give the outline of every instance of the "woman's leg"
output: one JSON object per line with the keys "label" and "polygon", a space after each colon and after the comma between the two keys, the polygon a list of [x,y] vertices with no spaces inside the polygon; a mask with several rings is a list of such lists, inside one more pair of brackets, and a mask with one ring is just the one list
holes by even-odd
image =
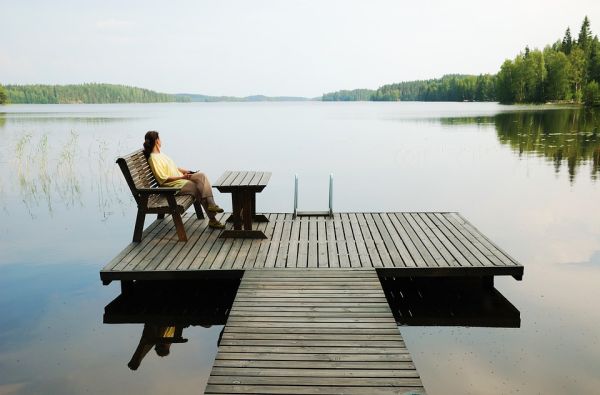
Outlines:
{"label": "woman's leg", "polygon": [[186,183],[181,189],[179,193],[184,194],[193,195],[198,202],[200,202],[204,209],[210,219],[215,219],[215,213],[208,211],[208,204],[206,199],[202,197],[201,191],[197,183],[193,179],[186,182]]}
{"label": "woman's leg", "polygon": [[216,205],[213,196],[212,187],[209,180],[205,174],[201,172],[197,172],[192,175],[190,180],[196,184],[196,187],[201,196],[201,199],[205,199],[207,204]]}

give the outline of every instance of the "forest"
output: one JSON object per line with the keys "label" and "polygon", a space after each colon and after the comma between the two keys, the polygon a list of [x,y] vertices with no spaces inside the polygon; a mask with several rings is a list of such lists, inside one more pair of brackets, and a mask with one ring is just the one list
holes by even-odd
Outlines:
{"label": "forest", "polygon": [[1,85],[0,86],[0,105],[3,104],[7,103],[8,99],[7,93],[5,88]]}
{"label": "forest", "polygon": [[323,94],[323,101],[332,101],[368,100],[377,101],[498,101],[505,104],[516,103],[540,103],[551,102],[582,103],[600,107],[600,42],[597,35],[592,34],[589,18],[585,17],[577,37],[573,37],[569,27],[561,39],[541,50],[527,47],[513,59],[508,59],[502,64],[498,73],[494,75],[484,74],[478,76],[470,75],[446,75],[438,79],[402,82],[382,86],[374,91],[365,90],[341,91]]}
{"label": "forest", "polygon": [[[506,59],[497,74],[465,75],[453,74],[430,80],[408,81],[384,85],[375,90],[366,89],[344,90],[323,94],[321,100],[328,101],[497,101],[504,104],[519,103],[584,103],[591,106],[600,106],[600,42],[597,35],[592,34],[589,18],[585,17],[576,38],[572,35],[569,27],[562,38],[542,50],[526,48],[513,59]],[[252,96],[243,98],[186,94],[167,94],[130,86],[109,84],[90,83],[73,85],[0,85],[0,104],[15,103],[61,104],[66,103],[135,103],[209,101],[260,101],[305,100],[305,98]]]}
{"label": "forest", "polygon": [[[15,104],[27,104],[31,103],[40,104],[63,104],[86,103],[142,103],[188,101],[188,98],[157,92],[146,89],[121,85],[92,83],[85,84],[63,85],[7,85],[4,87],[8,102]],[[0,89],[0,102],[2,102],[2,89]]]}

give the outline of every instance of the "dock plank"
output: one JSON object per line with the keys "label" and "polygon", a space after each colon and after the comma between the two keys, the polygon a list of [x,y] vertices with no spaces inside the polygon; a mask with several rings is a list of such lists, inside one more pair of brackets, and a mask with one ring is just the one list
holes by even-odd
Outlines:
{"label": "dock plank", "polygon": [[336,250],[337,250],[339,263],[341,267],[349,267],[350,265],[348,246],[352,239],[351,233],[346,234],[343,228],[343,221],[342,214],[334,213],[334,222],[333,226],[335,234],[335,238]]}
{"label": "dock plank", "polygon": [[[291,213],[266,213],[269,222],[258,222],[255,227],[264,232],[268,239],[242,239],[218,238],[220,231],[207,228],[208,220],[197,220],[192,213],[184,213],[183,219],[188,235],[188,242],[178,242],[172,221],[167,219],[154,221],[147,229],[141,242],[129,244],[101,270],[100,276],[104,283],[116,280],[186,278],[196,272],[196,278],[201,278],[210,272],[221,273],[216,275],[240,277],[244,270],[314,268],[326,270],[366,270],[374,267],[388,275],[423,276],[483,276],[510,275],[521,280],[524,267],[497,246],[458,213],[437,212],[389,213],[334,213],[333,217],[307,216],[292,218]],[[249,173],[230,172],[224,183],[239,177],[252,183],[257,176]],[[219,214],[218,218],[222,220],[230,214]],[[231,230],[231,223],[227,223],[226,228]]]}
{"label": "dock plank", "polygon": [[[398,329],[374,269],[364,270],[306,268],[285,270],[269,269],[248,271],[244,274],[229,316],[205,392],[209,394],[227,393],[250,394],[268,393],[291,394],[351,393],[390,394],[403,393],[424,394],[425,390],[415,366]],[[305,303],[308,299],[315,305],[308,308]],[[348,295],[358,297],[356,304]],[[337,300],[343,301],[344,306],[338,306]],[[282,300],[286,305],[279,306]]]}

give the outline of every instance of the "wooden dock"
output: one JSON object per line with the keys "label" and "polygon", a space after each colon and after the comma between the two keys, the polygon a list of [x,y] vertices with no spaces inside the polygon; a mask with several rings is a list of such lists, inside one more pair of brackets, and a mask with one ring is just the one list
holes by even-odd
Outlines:
{"label": "wooden dock", "polygon": [[402,339],[374,269],[302,269],[245,271],[225,328],[205,393],[212,394],[425,394],[424,389],[411,357]]}
{"label": "wooden dock", "polygon": [[[101,279],[106,285],[112,281],[206,278],[215,276],[240,278],[245,270],[276,268],[285,269],[308,268],[375,268],[389,276],[485,276],[508,275],[521,280],[524,267],[494,244],[458,213],[397,212],[393,213],[336,213],[333,218],[313,216],[292,218],[290,213],[266,214],[269,221],[255,225],[268,237],[263,240],[218,238],[220,232],[209,229],[206,220],[199,220],[187,213],[183,218],[189,241],[184,243],[179,242],[171,220],[156,220],[145,232],[141,243],[131,243],[100,272]],[[227,218],[230,214],[222,214],[220,218]]]}
{"label": "wooden dock", "polygon": [[[208,221],[189,214],[182,216],[189,241],[179,242],[171,219],[156,220],[144,232],[142,242],[128,244],[100,273],[103,284],[120,280],[125,294],[149,280],[180,280],[218,278],[242,279],[232,307],[229,313],[217,356],[206,390],[210,394],[424,394],[425,390],[400,334],[378,278],[439,277],[467,278],[488,288],[496,275],[509,275],[522,280],[523,267],[486,237],[457,212],[388,212],[382,213],[336,213],[333,217],[313,216],[294,217],[288,213],[264,214],[269,221],[255,224],[256,230],[264,232],[266,239],[219,238],[221,232],[208,228]],[[113,322],[125,322],[132,319],[116,302],[104,318]],[[510,323],[518,321],[518,313],[510,310]],[[217,217],[223,222],[229,216],[228,212]],[[400,305],[395,307],[399,315],[403,312]]]}

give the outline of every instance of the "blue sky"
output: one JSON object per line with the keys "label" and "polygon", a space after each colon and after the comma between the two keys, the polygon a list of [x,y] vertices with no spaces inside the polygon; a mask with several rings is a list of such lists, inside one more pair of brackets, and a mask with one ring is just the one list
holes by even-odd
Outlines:
{"label": "blue sky", "polygon": [[568,25],[576,34],[584,16],[589,15],[594,33],[600,33],[600,0],[546,1],[539,0],[473,1],[354,1],[350,0],[292,1],[146,1],[0,0],[0,83],[58,83],[107,82],[138,86],[171,93],[182,92],[241,96],[253,94],[315,96],[338,89],[375,88],[383,84],[407,80],[433,78],[449,73],[495,73],[506,58],[512,58],[527,45],[540,48],[560,37]]}

